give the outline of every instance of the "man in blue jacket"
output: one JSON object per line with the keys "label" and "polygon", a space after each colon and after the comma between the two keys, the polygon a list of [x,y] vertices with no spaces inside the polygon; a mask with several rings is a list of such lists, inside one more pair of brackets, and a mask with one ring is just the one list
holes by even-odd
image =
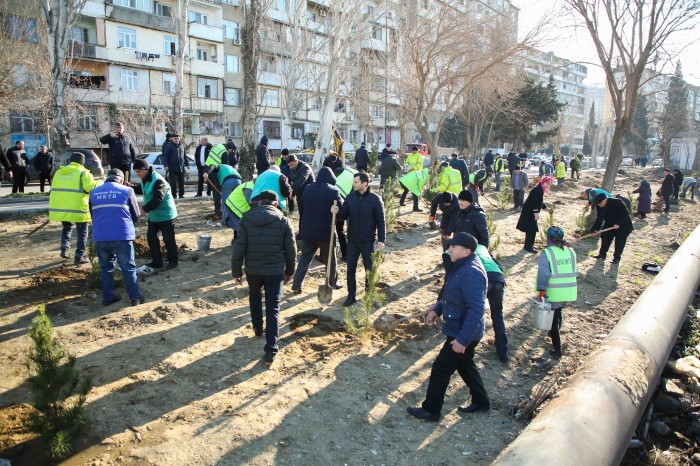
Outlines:
{"label": "man in blue jacket", "polygon": [[109,305],[118,301],[122,298],[114,294],[114,278],[115,260],[119,263],[126,289],[133,307],[146,300],[140,292],[136,273],[135,256],[133,244],[135,237],[135,231],[134,224],[140,219],[140,210],[133,189],[124,185],[124,176],[122,171],[118,169],[112,169],[108,173],[105,183],[91,191],[89,204],[92,216],[93,236],[96,246],[101,273],[102,295],[103,305]]}
{"label": "man in blue jacket", "polygon": [[456,370],[469,388],[471,396],[471,404],[466,407],[459,407],[458,412],[466,413],[490,410],[490,402],[474,360],[475,349],[484,334],[484,312],[487,289],[487,277],[484,267],[474,252],[477,247],[476,238],[463,232],[448,240],[450,258],[454,268],[448,276],[439,301],[429,307],[428,323],[432,325],[441,314],[444,320],[442,332],[447,338],[438,356],[433,364],[426,397],[420,407],[407,407],[408,413],[419,419],[435,422],[439,420],[450,378]]}
{"label": "man in blue jacket", "polygon": [[341,208],[335,206],[331,208],[331,212],[336,212],[341,220],[348,219],[347,264],[347,278],[348,296],[342,305],[346,307],[353,305],[356,301],[356,270],[359,258],[361,255],[366,272],[372,270],[372,262],[371,255],[374,250],[374,239],[378,239],[377,248],[383,251],[386,233],[383,203],[379,196],[369,190],[369,176],[363,172],[358,172],[353,179],[353,191],[349,194]]}

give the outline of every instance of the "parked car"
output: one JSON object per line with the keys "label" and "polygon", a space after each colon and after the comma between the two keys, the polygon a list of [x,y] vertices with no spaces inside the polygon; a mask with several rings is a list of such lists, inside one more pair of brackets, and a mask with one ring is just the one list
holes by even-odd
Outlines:
{"label": "parked car", "polygon": [[[85,168],[89,170],[95,178],[104,176],[104,169],[98,155],[92,149],[74,148],[67,149],[63,160],[59,161],[54,158],[54,169],[56,169],[60,166],[68,165],[70,158],[73,153],[82,153],[85,157]],[[33,159],[36,154],[26,154],[31,157],[27,169],[28,181],[39,181],[39,174],[34,166]]]}
{"label": "parked car", "polygon": [[[144,153],[137,156],[138,159],[145,160],[149,165],[153,167],[155,171],[165,178],[166,178],[166,172],[164,166],[161,152],[150,152],[148,153]],[[189,166],[185,175],[185,184],[196,184],[198,179],[198,173],[194,157],[190,154],[186,155],[189,165]],[[133,165],[132,163],[131,171],[131,175],[132,184],[137,184],[133,181],[138,180],[138,176],[133,169]]]}
{"label": "parked car", "polygon": [[631,167],[634,165],[633,160],[631,157],[624,157],[621,163],[620,167]]}

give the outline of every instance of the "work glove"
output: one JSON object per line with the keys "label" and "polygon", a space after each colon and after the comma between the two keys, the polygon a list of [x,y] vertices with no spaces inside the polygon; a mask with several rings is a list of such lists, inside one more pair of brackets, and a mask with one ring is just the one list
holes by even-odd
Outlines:
{"label": "work glove", "polygon": [[540,290],[539,293],[538,301],[543,302],[545,301],[545,290]]}
{"label": "work glove", "polygon": [[429,215],[429,222],[434,222],[436,217],[433,215]]}

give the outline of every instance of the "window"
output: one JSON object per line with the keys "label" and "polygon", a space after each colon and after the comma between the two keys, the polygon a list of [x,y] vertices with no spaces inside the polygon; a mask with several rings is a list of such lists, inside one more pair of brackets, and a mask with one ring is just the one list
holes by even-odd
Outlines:
{"label": "window", "polygon": [[239,66],[239,57],[232,55],[224,55],[224,59],[225,71],[232,73],[237,73],[240,71]]}
{"label": "window", "polygon": [[265,120],[263,123],[263,132],[268,138],[273,139],[280,139],[281,135],[280,126],[281,126],[279,121],[275,121]]}
{"label": "window", "polygon": [[87,28],[79,27],[72,27],[69,34],[70,40],[81,43],[89,43],[89,36]]}
{"label": "window", "polygon": [[[197,60],[207,61],[214,62],[218,62],[215,54],[215,48],[207,46],[209,44],[203,44],[199,43],[197,47],[196,56]],[[200,48],[203,46],[208,48]]]}
{"label": "window", "polygon": [[262,105],[268,107],[279,107],[279,90],[270,88],[263,88],[262,99]]}
{"label": "window", "polygon": [[322,103],[321,98],[314,98],[310,99],[310,108],[313,110],[320,110],[322,106]]}
{"label": "window", "polygon": [[119,26],[118,29],[118,46],[121,47],[135,49],[136,47],[136,33],[135,29],[128,28]]}
{"label": "window", "polygon": [[336,103],[334,111],[337,112],[342,113],[346,113],[347,111],[346,101],[340,101]]}
{"label": "window", "polygon": [[19,40],[23,40],[29,42],[38,42],[38,38],[36,24],[36,19],[30,18],[24,18],[13,15],[7,15],[6,17],[8,34],[12,39]]}
{"label": "window", "polygon": [[239,23],[227,20],[222,20],[224,37],[232,39],[240,39],[240,27]]}
{"label": "window", "polygon": [[287,0],[276,0],[276,9],[280,11],[287,11]]}
{"label": "window", "polygon": [[188,18],[189,22],[194,22],[206,25],[208,24],[208,18],[207,16],[203,14],[198,12],[190,11],[188,14]]}
{"label": "window", "polygon": [[35,130],[35,122],[33,113],[28,113],[10,112],[10,131],[16,133],[33,133]]}
{"label": "window", "polygon": [[156,15],[158,15],[166,17],[172,17],[172,10],[170,6],[159,3],[156,3],[155,6],[154,11]]}
{"label": "window", "polygon": [[240,106],[241,104],[242,89],[234,88],[226,88],[225,91],[225,100],[224,105],[229,106]]}
{"label": "window", "polygon": [[178,49],[177,44],[177,36],[165,35],[164,38],[164,55],[176,55]]}
{"label": "window", "polygon": [[126,69],[121,69],[121,91],[138,92],[139,88],[138,77],[138,72],[134,70]]}
{"label": "window", "polygon": [[171,96],[175,94],[176,88],[176,75],[172,74],[167,74],[163,73],[163,95]]}
{"label": "window", "polygon": [[275,58],[270,56],[266,56],[268,57],[263,57],[261,60],[261,71],[266,72],[272,72],[272,73],[276,72]]}
{"label": "window", "polygon": [[218,98],[218,81],[214,79],[198,78],[197,93],[197,97],[202,98],[210,99],[214,99]]}
{"label": "window", "polygon": [[153,2],[150,0],[114,0],[114,4],[120,6],[137,9],[143,11],[149,12],[149,13],[153,11],[151,6]]}
{"label": "window", "polygon": [[304,138],[304,124],[302,123],[293,123],[291,126],[291,138],[294,139],[303,140]]}
{"label": "window", "polygon": [[372,28],[372,38],[378,40],[382,40],[382,28],[375,25],[373,25]]}
{"label": "window", "polygon": [[93,106],[82,108],[78,115],[77,120],[77,124],[79,129],[85,131],[93,131],[98,129],[97,114],[97,109]]}
{"label": "window", "polygon": [[381,112],[380,107],[376,105],[370,105],[370,116],[372,119],[377,118],[380,116]]}
{"label": "window", "polygon": [[226,135],[230,137],[241,137],[242,135],[242,127],[240,123],[236,123],[230,122],[226,124]]}

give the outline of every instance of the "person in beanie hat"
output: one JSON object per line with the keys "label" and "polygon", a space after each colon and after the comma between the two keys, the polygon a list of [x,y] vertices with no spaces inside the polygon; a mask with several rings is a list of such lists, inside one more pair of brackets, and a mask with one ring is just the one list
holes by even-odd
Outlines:
{"label": "person in beanie hat", "polygon": [[490,401],[474,361],[475,349],[484,335],[484,312],[487,290],[487,277],[485,269],[475,253],[477,242],[475,238],[467,233],[462,232],[447,240],[451,264],[444,286],[437,301],[428,308],[427,324],[433,324],[441,314],[444,320],[442,332],[446,337],[446,341],[433,364],[425,399],[420,407],[408,407],[407,411],[410,415],[419,419],[434,422],[439,421],[447,389],[452,375],[457,371],[469,389],[471,396],[470,406],[457,408],[460,413],[471,413],[490,410]]}
{"label": "person in beanie hat", "polygon": [[592,233],[607,228],[612,227],[615,229],[601,233],[601,243],[598,255],[594,256],[595,259],[605,259],[614,238],[615,241],[615,249],[612,264],[619,264],[626,242],[627,238],[634,228],[631,220],[629,211],[624,201],[616,198],[608,198],[605,194],[601,193],[596,196],[594,202],[600,209],[600,213],[590,231]]}
{"label": "person in beanie hat", "polygon": [[663,172],[664,174],[664,178],[662,182],[662,186],[657,194],[663,197],[664,202],[665,206],[663,212],[664,213],[670,213],[670,209],[671,197],[674,192],[675,177],[671,174],[671,170],[668,168],[664,168]]}
{"label": "person in beanie hat", "polygon": [[549,333],[554,348],[549,353],[557,359],[563,355],[560,337],[560,330],[562,323],[562,310],[566,303],[577,301],[577,273],[576,254],[564,239],[564,230],[557,226],[552,226],[546,231],[547,244],[539,258],[536,285],[539,301],[548,301],[555,312],[551,329]]}
{"label": "person in beanie hat", "polygon": [[548,209],[544,202],[545,195],[552,185],[553,179],[548,176],[544,176],[541,180],[530,192],[522,208],[519,219],[516,225],[517,229],[525,233],[525,239],[524,250],[531,253],[537,253],[537,249],[534,246],[535,239],[538,228],[537,222],[540,215],[540,211]]}
{"label": "person in beanie hat", "polygon": [[447,231],[452,218],[457,215],[460,209],[458,197],[454,193],[448,192],[444,192],[435,196],[432,200],[429,218],[429,222],[435,222],[438,207],[442,213],[441,221],[439,226],[441,237],[442,250],[444,251],[447,247],[446,239],[448,235]]}
{"label": "person in beanie hat", "polygon": [[478,243],[488,248],[489,242],[489,236],[487,223],[484,211],[479,205],[473,203],[473,193],[468,190],[464,190],[459,194],[458,199],[460,210],[452,219],[447,231],[449,235],[461,232],[466,232],[473,236],[477,239]]}

